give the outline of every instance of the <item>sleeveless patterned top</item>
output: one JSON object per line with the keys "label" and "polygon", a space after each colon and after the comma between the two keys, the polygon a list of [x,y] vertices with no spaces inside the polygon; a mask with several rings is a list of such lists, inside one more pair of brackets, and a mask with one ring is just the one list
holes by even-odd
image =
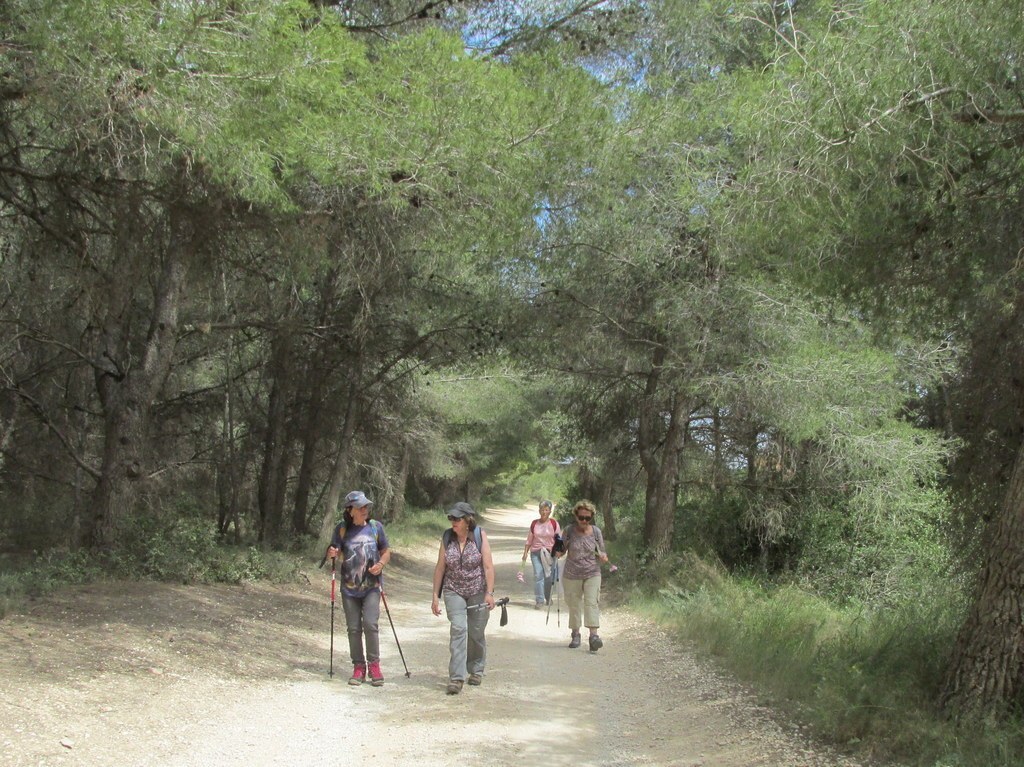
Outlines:
{"label": "sleeveless patterned top", "polygon": [[474,534],[470,532],[464,549],[460,550],[457,538],[454,534],[445,551],[445,558],[446,568],[444,578],[444,589],[455,593],[464,598],[469,598],[484,592],[486,587],[482,564],[482,554],[476,544]]}

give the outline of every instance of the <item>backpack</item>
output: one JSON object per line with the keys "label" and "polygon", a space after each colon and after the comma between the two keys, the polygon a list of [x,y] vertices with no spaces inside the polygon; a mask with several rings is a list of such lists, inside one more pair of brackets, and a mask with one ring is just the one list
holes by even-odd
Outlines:
{"label": "backpack", "polygon": [[[556,537],[559,533],[560,528],[557,522],[553,517],[549,517],[548,521],[553,527]],[[534,534],[535,526],[542,520],[536,519],[531,522],[530,528],[530,532]]]}
{"label": "backpack", "polygon": [[[566,530],[565,530],[563,535],[558,537],[556,541],[556,546],[561,545],[561,551],[567,552],[572,538],[577,534],[573,526],[571,526]],[[601,535],[601,540],[604,541],[602,531],[595,525],[591,525],[595,535],[595,545],[596,543],[597,535]],[[608,553],[601,548],[598,548],[597,551],[603,553]]]}
{"label": "backpack", "polygon": [[[482,552],[482,527],[476,526],[473,531],[475,540],[478,550]],[[450,528],[444,531],[442,540],[444,548],[446,549],[450,543],[454,534],[453,530]]]}

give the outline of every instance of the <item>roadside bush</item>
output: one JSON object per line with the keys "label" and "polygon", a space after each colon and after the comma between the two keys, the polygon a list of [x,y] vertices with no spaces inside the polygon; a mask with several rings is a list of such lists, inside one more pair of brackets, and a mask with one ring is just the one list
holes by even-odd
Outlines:
{"label": "roadside bush", "polygon": [[945,719],[937,707],[944,670],[966,610],[965,594],[958,581],[938,577],[916,580],[917,592],[905,588],[882,605],[847,599],[841,606],[794,583],[771,585],[756,579],[729,576],[724,569],[695,558],[680,559],[670,581],[637,605],[680,637],[716,659],[735,676],[753,684],[768,702],[786,709],[816,729],[824,737],[860,751],[914,765],[976,767],[1019,765],[1024,746],[1024,732],[1018,720],[987,728],[961,728]]}
{"label": "roadside bush", "polygon": [[6,564],[0,573],[0,618],[21,606],[27,598],[38,598],[53,592],[64,586],[89,582],[102,577],[103,571],[101,561],[84,551],[73,552],[50,550],[27,561]]}

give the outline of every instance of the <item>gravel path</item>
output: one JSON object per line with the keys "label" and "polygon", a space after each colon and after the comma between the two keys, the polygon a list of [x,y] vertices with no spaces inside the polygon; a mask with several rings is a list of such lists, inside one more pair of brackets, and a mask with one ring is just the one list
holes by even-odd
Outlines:
{"label": "gravel path", "polygon": [[83,765],[90,767],[236,767],[398,764],[423,766],[524,764],[623,767],[639,765],[694,767],[857,767],[861,764],[811,744],[796,728],[780,724],[741,687],[694,658],[650,623],[621,608],[602,611],[602,651],[568,650],[567,614],[533,610],[532,587],[514,579],[527,528],[534,514],[528,510],[491,509],[484,523],[496,555],[498,595],[511,595],[508,626],[500,627],[495,612],[488,627],[488,669],[482,686],[445,696],[448,622],[430,613],[430,579],[437,548],[398,552],[389,568],[388,601],[410,674],[407,678],[386,616],[381,616],[382,664],[387,680],[382,688],[347,686],[349,664],[340,603],[335,613],[334,678],[329,678],[329,586],[323,570],[309,573],[309,585],[183,586],[146,583],[107,583],[70,588],[0,622],[0,766]]}

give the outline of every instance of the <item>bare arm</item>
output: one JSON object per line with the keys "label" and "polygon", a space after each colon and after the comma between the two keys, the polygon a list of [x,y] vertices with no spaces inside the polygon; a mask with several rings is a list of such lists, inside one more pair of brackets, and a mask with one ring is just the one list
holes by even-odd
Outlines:
{"label": "bare arm", "polygon": [[439,547],[438,557],[432,581],[433,586],[431,607],[432,611],[436,615],[440,615],[441,611],[439,601],[439,594],[446,568],[443,541]]}
{"label": "bare arm", "polygon": [[376,563],[367,569],[372,575],[379,575],[390,560],[391,554],[390,548],[385,548],[380,553],[380,557]]}

